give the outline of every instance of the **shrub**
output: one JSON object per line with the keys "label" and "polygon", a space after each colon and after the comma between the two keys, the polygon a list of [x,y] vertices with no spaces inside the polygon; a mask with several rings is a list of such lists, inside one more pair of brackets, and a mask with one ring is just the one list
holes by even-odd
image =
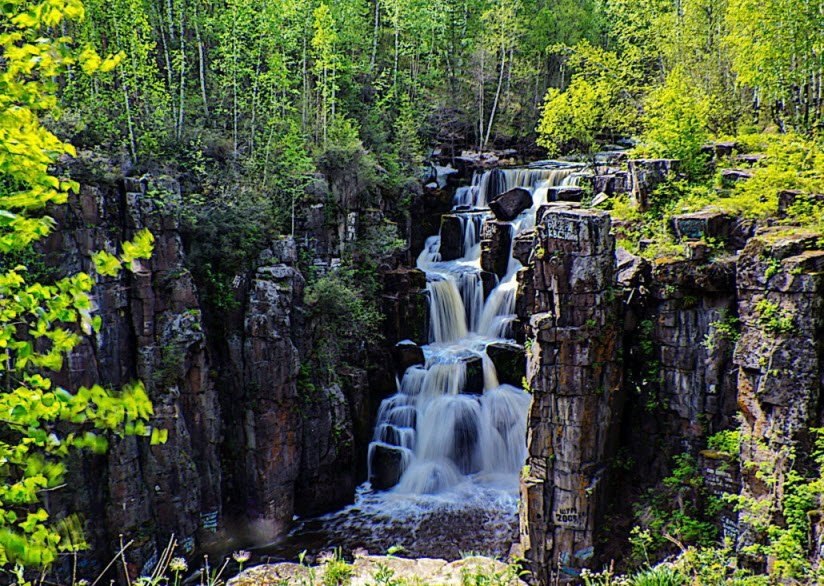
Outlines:
{"label": "shrub", "polygon": [[652,156],[681,159],[681,169],[690,177],[695,178],[705,175],[707,171],[707,157],[700,151],[709,138],[707,127],[709,110],[707,98],[702,95],[682,69],[676,67],[668,75],[663,85],[655,89],[649,94],[645,103],[644,126],[645,130],[641,138],[644,149]]}

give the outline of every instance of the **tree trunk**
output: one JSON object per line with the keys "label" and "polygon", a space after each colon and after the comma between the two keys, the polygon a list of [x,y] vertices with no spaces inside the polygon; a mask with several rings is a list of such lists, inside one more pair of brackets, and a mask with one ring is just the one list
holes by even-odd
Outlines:
{"label": "tree trunk", "polygon": [[204,45],[200,34],[198,21],[199,17],[197,10],[197,2],[195,2],[194,23],[197,46],[198,46],[199,68],[199,75],[201,94],[203,104],[203,108],[205,120],[204,122],[208,124],[209,116],[209,111],[206,86],[206,77],[205,73],[206,69],[205,62],[205,56]]}
{"label": "tree trunk", "polygon": [[501,60],[499,76],[495,95],[486,130],[486,134],[484,138],[481,151],[485,148],[488,142],[497,109],[504,77],[506,65],[506,49],[502,46],[501,51],[502,60]]}

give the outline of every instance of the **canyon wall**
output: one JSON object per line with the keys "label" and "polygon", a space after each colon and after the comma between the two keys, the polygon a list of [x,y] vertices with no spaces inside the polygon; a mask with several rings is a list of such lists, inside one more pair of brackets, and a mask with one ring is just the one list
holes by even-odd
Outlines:
{"label": "canyon wall", "polygon": [[[810,428],[822,425],[822,274],[824,253],[816,236],[789,227],[752,227],[713,211],[675,217],[672,229],[685,238],[688,258],[661,258],[651,263],[619,249],[615,255],[607,214],[564,204],[551,204],[544,209],[536,230],[514,249],[526,265],[519,276],[518,313],[525,331],[529,358],[527,379],[533,398],[528,437],[529,456],[522,478],[521,544],[537,583],[576,582],[582,568],[598,568],[627,554],[616,545],[618,533],[625,543],[633,504],[671,472],[674,455],[685,453],[694,457],[703,485],[710,494],[739,493],[771,512],[762,523],[785,524],[781,514],[784,482],[797,454],[812,450],[814,438]],[[716,519],[720,531],[740,548],[762,539],[749,514],[725,506]],[[725,429],[739,429],[743,443],[737,461],[706,448],[708,436]],[[771,558],[750,560],[754,567],[770,571]],[[815,560],[821,555],[821,545],[812,542],[806,555]],[[714,238],[722,245],[710,255],[703,238]],[[767,466],[776,483],[767,483],[759,471]],[[611,229],[620,234],[620,223]]]}
{"label": "canyon wall", "polygon": [[[115,251],[139,229],[148,228],[155,237],[154,255],[130,273],[100,280],[92,293],[103,324],[100,333],[86,340],[70,357],[56,381],[71,389],[98,382],[115,389],[132,380],[143,380],[155,409],[155,425],[170,432],[166,444],[151,446],[146,438],[117,439],[106,456],[82,455],[71,464],[67,489],[48,495],[48,507],[58,518],[69,512],[81,513],[89,548],[78,562],[82,575],[96,575],[118,549],[121,539],[132,542],[125,557],[134,577],[153,564],[173,534],[183,555],[234,541],[235,545],[272,540],[284,534],[296,514],[314,514],[338,508],[352,500],[356,486],[365,479],[365,452],[371,433],[373,410],[369,378],[374,378],[374,388],[386,387],[384,367],[371,367],[367,349],[337,366],[335,382],[319,381],[310,368],[300,368],[315,341],[312,319],[303,302],[306,282],[298,266],[298,248],[291,237],[273,241],[248,270],[240,270],[232,282],[231,304],[218,310],[207,305],[188,268],[181,227],[182,194],[179,183],[169,176],[125,178],[107,161],[83,158],[72,163],[72,173],[81,183],[80,193],[52,212],[59,226],[44,244],[48,264],[55,272],[92,271],[91,253],[96,250]],[[316,256],[328,265],[333,254],[339,255],[338,223],[325,220],[305,228],[302,239],[314,242]]]}

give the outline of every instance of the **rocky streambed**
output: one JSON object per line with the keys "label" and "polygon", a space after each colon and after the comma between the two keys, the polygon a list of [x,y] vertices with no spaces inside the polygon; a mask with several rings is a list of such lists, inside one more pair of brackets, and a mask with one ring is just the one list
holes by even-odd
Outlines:
{"label": "rocky streambed", "polygon": [[391,556],[374,556],[366,555],[357,557],[352,565],[341,566],[333,561],[316,567],[292,563],[266,564],[249,568],[227,582],[229,586],[254,586],[325,583],[325,577],[334,573],[347,575],[352,579],[346,583],[354,586],[373,584],[436,584],[446,586],[465,584],[468,580],[472,583],[491,583],[507,586],[525,585],[515,568],[493,559],[473,556],[451,562],[441,559],[424,558],[408,559]]}

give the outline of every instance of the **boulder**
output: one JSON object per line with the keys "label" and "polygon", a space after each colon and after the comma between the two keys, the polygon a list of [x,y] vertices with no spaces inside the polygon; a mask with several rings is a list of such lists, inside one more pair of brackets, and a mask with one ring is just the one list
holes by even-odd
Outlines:
{"label": "boulder", "polygon": [[465,384],[463,392],[469,394],[482,394],[484,390],[483,365],[481,356],[472,356],[466,360],[466,365]]}
{"label": "boulder", "polygon": [[579,202],[583,199],[584,192],[582,188],[575,186],[557,186],[548,188],[548,197],[549,201]]}
{"label": "boulder", "polygon": [[526,357],[524,349],[521,345],[509,343],[494,343],[487,346],[486,353],[495,366],[497,371],[498,379],[501,384],[509,384],[520,388],[526,373]]}
{"label": "boulder", "polygon": [[441,239],[440,244],[440,248],[441,260],[446,261],[457,259],[463,257],[464,225],[463,221],[458,215],[452,214],[444,214],[441,219],[440,235]]}
{"label": "boulder", "polygon": [[734,218],[721,211],[709,209],[691,213],[674,216],[671,221],[670,228],[675,236],[679,238],[696,239],[706,237],[724,240],[729,238],[734,222]]}
{"label": "boulder", "polygon": [[491,210],[495,215],[498,220],[511,221],[515,219],[518,215],[532,206],[532,196],[528,190],[521,188],[515,188],[496,196],[488,203]]}
{"label": "boulder", "polygon": [[399,375],[403,375],[410,366],[426,363],[423,351],[416,343],[410,340],[404,340],[397,343],[393,349],[393,355],[397,371]]}
{"label": "boulder", "polygon": [[721,172],[721,179],[723,187],[731,187],[738,182],[745,181],[753,177],[753,173],[749,171],[737,169],[723,169]]}
{"label": "boulder", "polygon": [[590,180],[592,184],[594,193],[605,193],[609,195],[620,193],[627,193],[630,189],[629,173],[622,171],[610,171],[610,172],[598,175],[592,176]]}
{"label": "boulder", "polygon": [[371,462],[370,463],[370,475],[369,480],[373,488],[377,490],[387,490],[395,486],[399,481],[404,469],[405,454],[403,448],[376,443],[371,446],[370,451]]}
{"label": "boulder", "polygon": [[507,271],[512,243],[512,226],[506,222],[489,220],[484,223],[481,233],[481,257],[480,261],[482,270],[496,274],[499,278],[503,278]]}

